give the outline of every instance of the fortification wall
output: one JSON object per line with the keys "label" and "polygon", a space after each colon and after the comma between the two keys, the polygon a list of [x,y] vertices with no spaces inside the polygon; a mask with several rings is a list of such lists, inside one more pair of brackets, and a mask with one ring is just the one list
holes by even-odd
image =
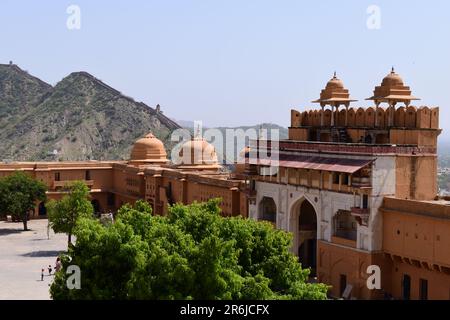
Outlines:
{"label": "fortification wall", "polygon": [[[421,107],[410,106],[406,107],[400,107],[395,109],[392,107],[387,108],[379,107],[376,111],[374,107],[363,108],[361,107],[352,107],[348,109],[347,120],[347,127],[360,127],[377,128],[384,129],[389,127],[389,115],[393,114],[393,122],[392,127],[419,129],[439,129],[439,108],[435,107],[419,106]],[[323,127],[331,126],[331,110],[327,109],[323,110],[319,109],[313,109],[301,112],[293,109],[291,112],[291,127],[320,127],[322,114],[323,112]],[[339,111],[335,111],[334,117],[336,126],[345,127],[346,109],[341,107]],[[378,114],[375,116],[375,111]]]}

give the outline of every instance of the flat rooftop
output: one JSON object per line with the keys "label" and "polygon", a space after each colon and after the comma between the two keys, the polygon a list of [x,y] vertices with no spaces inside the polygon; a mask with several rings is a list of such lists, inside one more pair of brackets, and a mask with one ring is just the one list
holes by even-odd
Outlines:
{"label": "flat rooftop", "polygon": [[390,211],[399,212],[407,214],[411,214],[431,217],[441,219],[450,219],[450,201],[446,199],[428,200],[413,200],[403,199],[391,197],[385,197],[382,205],[380,209],[388,212]]}

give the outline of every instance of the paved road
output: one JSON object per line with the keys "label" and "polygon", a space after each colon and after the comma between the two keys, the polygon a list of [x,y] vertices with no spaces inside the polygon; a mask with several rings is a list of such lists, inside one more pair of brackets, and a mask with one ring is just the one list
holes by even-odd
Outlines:
{"label": "paved road", "polygon": [[[55,235],[51,230],[50,235],[50,241],[47,237],[47,220],[31,220],[28,225],[30,231],[24,232],[22,223],[13,223],[0,221],[0,300],[17,300],[21,299],[30,300],[46,300],[50,299],[49,290],[49,285],[53,280],[53,276],[48,276],[47,268],[49,264],[54,268],[56,258],[59,252],[67,250],[67,237],[63,234],[59,234]],[[44,281],[41,281],[41,268],[45,268],[45,274]]]}

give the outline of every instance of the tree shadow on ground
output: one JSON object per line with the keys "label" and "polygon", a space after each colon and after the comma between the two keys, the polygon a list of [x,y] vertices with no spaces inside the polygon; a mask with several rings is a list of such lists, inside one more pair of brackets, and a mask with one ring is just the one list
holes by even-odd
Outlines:
{"label": "tree shadow on ground", "polygon": [[6,236],[12,234],[16,234],[24,232],[29,232],[32,230],[24,231],[22,227],[22,229],[0,229],[0,236]]}
{"label": "tree shadow on ground", "polygon": [[56,257],[60,254],[64,252],[63,251],[55,250],[53,251],[35,251],[23,254],[20,256],[27,257]]}

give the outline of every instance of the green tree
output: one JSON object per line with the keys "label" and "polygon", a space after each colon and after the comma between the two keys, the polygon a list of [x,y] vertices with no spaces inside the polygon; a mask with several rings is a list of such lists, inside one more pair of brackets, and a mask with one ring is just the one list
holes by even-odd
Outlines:
{"label": "green tree", "polygon": [[68,246],[70,247],[72,243],[72,237],[73,231],[77,223],[80,218],[92,218],[94,210],[89,198],[89,189],[83,181],[76,181],[67,186],[68,194],[64,196],[61,200],[52,200],[48,203],[47,208],[50,226],[54,231],[56,233],[66,233],[68,236]]}
{"label": "green tree", "polygon": [[[151,209],[145,202],[139,201],[135,206],[125,205],[119,211],[114,224],[103,225],[95,220],[81,219],[74,230],[77,240],[64,259],[62,271],[57,274],[50,290],[53,299],[274,299],[325,299],[328,288],[325,284],[307,284],[309,270],[302,269],[296,258],[290,251],[292,239],[291,234],[273,228],[271,224],[238,217],[227,218],[221,217],[217,199],[203,204],[182,205],[178,204],[170,207],[168,217],[151,216]],[[81,268],[81,290],[68,290],[66,286],[67,276],[65,272],[69,262]]]}
{"label": "green tree", "polygon": [[29,212],[35,208],[37,201],[46,201],[46,185],[40,181],[37,181],[27,174],[22,172],[17,171],[14,173],[1,179],[0,180],[0,215],[7,215],[9,214],[16,218],[20,219],[23,223],[24,231],[28,230],[27,222],[29,218]]}

